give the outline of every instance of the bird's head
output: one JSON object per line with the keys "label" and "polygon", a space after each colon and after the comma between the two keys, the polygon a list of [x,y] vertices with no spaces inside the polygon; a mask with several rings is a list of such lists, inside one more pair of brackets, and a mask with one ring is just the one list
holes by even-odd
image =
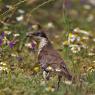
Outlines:
{"label": "bird's head", "polygon": [[47,40],[47,38],[46,34],[42,31],[39,31],[35,32],[31,32],[27,33],[27,34],[28,37],[32,37],[36,38],[40,40],[44,38],[46,38]]}

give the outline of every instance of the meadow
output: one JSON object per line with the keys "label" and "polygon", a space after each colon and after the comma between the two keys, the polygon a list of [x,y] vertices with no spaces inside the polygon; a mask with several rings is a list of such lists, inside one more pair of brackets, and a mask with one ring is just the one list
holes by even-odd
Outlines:
{"label": "meadow", "polygon": [[[87,0],[0,0],[0,95],[95,95],[95,4],[90,2],[90,0],[86,1]],[[35,39],[29,38],[26,37],[26,34],[31,31],[32,32],[38,31],[38,27],[37,26],[39,23],[46,32],[49,39],[53,45],[55,49],[59,52],[61,56],[64,60],[70,71],[73,77],[74,84],[70,84],[70,85],[64,83],[64,76],[61,82],[59,90],[55,91],[55,88],[53,87],[56,83],[58,81],[56,76],[51,77],[49,81],[45,81],[43,78],[41,69],[38,63],[37,57],[38,43]]]}

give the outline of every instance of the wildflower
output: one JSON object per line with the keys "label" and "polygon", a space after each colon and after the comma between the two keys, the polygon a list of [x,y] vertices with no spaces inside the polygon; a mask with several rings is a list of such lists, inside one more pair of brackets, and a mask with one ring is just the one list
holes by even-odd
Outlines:
{"label": "wildflower", "polygon": [[25,46],[29,48],[31,48],[31,43],[26,43]]}
{"label": "wildflower", "polygon": [[89,40],[89,37],[84,36],[83,39],[85,40]]}
{"label": "wildflower", "polygon": [[17,17],[16,18],[17,21],[22,21],[24,18],[22,14],[21,16]]}
{"label": "wildflower", "polygon": [[94,15],[91,14],[87,17],[87,21],[90,22],[94,20]]}
{"label": "wildflower", "polygon": [[0,71],[8,71],[8,68],[6,67],[0,67]]}
{"label": "wildflower", "polygon": [[32,50],[36,50],[35,49],[37,43],[34,41],[32,41],[31,46],[32,46]]}
{"label": "wildflower", "polygon": [[8,71],[8,68],[5,66],[8,65],[4,62],[0,62],[0,71]]}
{"label": "wildflower", "polygon": [[75,33],[69,33],[68,40],[69,44],[75,42],[75,41],[79,42],[80,41],[80,37]]}
{"label": "wildflower", "polygon": [[4,62],[0,62],[0,65],[4,65],[3,66],[7,64]]}
{"label": "wildflower", "polygon": [[32,29],[35,30],[37,30],[41,28],[42,27],[38,24],[34,24],[33,26],[32,24]]}
{"label": "wildflower", "polygon": [[73,52],[74,53],[78,53],[81,49],[82,48],[78,45],[70,45],[72,53]]}
{"label": "wildflower", "polygon": [[70,42],[74,42],[76,38],[76,36],[71,33],[69,33],[68,41]]}
{"label": "wildflower", "polygon": [[50,87],[46,87],[46,91],[51,92],[49,91],[54,92],[55,91],[54,87],[48,86]]}
{"label": "wildflower", "polygon": [[3,44],[6,44],[8,40],[6,37],[6,35],[3,39]]}
{"label": "wildflower", "polygon": [[89,72],[90,71],[91,72],[95,71],[95,68],[91,66],[92,67],[90,67],[86,70]]}
{"label": "wildflower", "polygon": [[2,67],[0,67],[0,71],[2,71]]}
{"label": "wildflower", "polygon": [[21,35],[17,33],[12,35],[15,37],[17,37]]}
{"label": "wildflower", "polygon": [[59,37],[59,35],[55,35],[55,38],[58,39]]}
{"label": "wildflower", "polygon": [[24,14],[26,12],[24,10],[20,9],[17,11],[21,14]]}
{"label": "wildflower", "polygon": [[78,28],[75,28],[74,31],[75,33],[79,33],[83,34],[87,36],[91,36],[91,35],[88,31],[82,30]]}
{"label": "wildflower", "polygon": [[89,47],[87,46],[83,44],[84,45],[81,45],[82,48],[87,49]]}
{"label": "wildflower", "polygon": [[12,41],[10,42],[9,43],[9,47],[12,48],[13,48],[16,43]]}
{"label": "wildflower", "polygon": [[17,55],[13,53],[11,55],[12,57],[16,57]]}
{"label": "wildflower", "polygon": [[68,41],[64,41],[62,44],[65,46],[68,46],[69,44],[69,42]]}
{"label": "wildflower", "polygon": [[54,28],[54,26],[52,22],[49,22],[47,26],[49,27],[47,28]]}
{"label": "wildflower", "polygon": [[77,37],[77,41],[79,42],[81,40],[80,37]]}
{"label": "wildflower", "polygon": [[93,42],[95,42],[95,38],[93,38]]}
{"label": "wildflower", "polygon": [[85,6],[84,4],[84,9],[89,10],[91,9],[91,6],[87,4]]}
{"label": "wildflower", "polygon": [[10,48],[13,48],[14,45],[11,41],[9,44]]}
{"label": "wildflower", "polygon": [[5,31],[6,36],[7,35],[9,35],[13,32],[9,31]]}
{"label": "wildflower", "polygon": [[95,54],[91,52],[89,52],[88,55],[90,56],[94,56]]}
{"label": "wildflower", "polygon": [[34,71],[37,72],[39,72],[40,68],[38,67],[34,67]]}
{"label": "wildflower", "polygon": [[32,48],[34,51],[35,47],[35,44],[33,42],[32,44]]}
{"label": "wildflower", "polygon": [[5,35],[5,33],[3,31],[0,36],[1,39],[3,39]]}
{"label": "wildflower", "polygon": [[31,42],[33,43],[26,43],[25,46],[33,50],[35,50],[36,44],[38,44],[34,41]]}

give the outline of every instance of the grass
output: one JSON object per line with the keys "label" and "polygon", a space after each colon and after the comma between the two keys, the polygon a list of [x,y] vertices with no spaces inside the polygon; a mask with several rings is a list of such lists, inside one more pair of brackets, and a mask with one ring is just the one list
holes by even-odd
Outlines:
{"label": "grass", "polygon": [[[56,2],[61,6],[59,2],[57,1],[53,1],[52,4],[53,5],[50,9],[50,3],[49,3],[45,9],[45,5],[41,7],[41,5],[46,4],[47,3],[41,3],[40,5],[38,1],[37,0],[37,4],[35,3],[31,4],[34,6],[38,4],[38,7],[35,7],[33,12],[32,14],[30,10],[34,8],[29,5],[29,6],[25,3],[21,4],[13,14],[11,12],[7,14],[4,13],[5,16],[1,17],[1,21],[5,22],[0,25],[0,39],[2,40],[2,44],[0,46],[0,95],[94,95],[95,93],[95,54],[94,50],[95,48],[93,39],[95,39],[95,34],[94,32],[95,30],[93,26],[95,25],[94,20],[90,21],[89,23],[88,18],[91,14],[93,19],[95,9],[92,6],[88,5],[92,8],[87,10],[83,7],[87,4],[83,4],[80,9],[80,5],[79,1],[74,0],[73,3],[74,7],[73,5],[70,9],[65,9],[65,14],[64,16],[63,10],[56,10],[56,7],[52,7],[56,5]],[[32,39],[26,39],[26,33],[29,31],[35,31],[31,28],[33,21],[35,21],[41,23],[44,28],[51,32],[47,32],[49,38],[53,43],[54,46],[58,51],[66,63],[71,72],[74,77],[74,80],[75,84],[69,85],[68,85],[63,82],[64,78],[62,80],[60,85],[60,89],[58,91],[54,91],[54,85],[55,87],[57,81],[57,77],[53,76],[49,81],[45,81],[43,78],[41,70],[37,62],[37,52],[36,52],[29,48],[26,44],[32,41],[30,40]],[[79,41],[76,40],[68,44],[68,39],[72,37],[73,36],[75,36],[75,39],[81,38],[80,39]],[[23,15],[24,19],[20,21],[15,20],[19,15]],[[9,43],[16,41],[17,41],[15,45],[11,48]],[[74,33],[73,29],[76,29],[76,27],[79,27],[78,33]],[[22,9],[26,12],[23,14],[19,13],[18,10]],[[92,36],[90,36],[83,34],[80,33],[82,30]],[[9,21],[5,21],[5,17],[9,17]],[[78,45],[78,47],[71,47],[71,45]],[[5,35],[2,39],[2,34],[4,31]],[[13,15],[10,20],[9,15],[9,14]],[[19,34],[19,36],[15,37],[14,34]],[[6,3],[2,1],[2,4],[6,5]],[[23,5],[25,6],[24,10],[22,6]],[[34,47],[37,49],[38,45]],[[80,50],[79,51],[76,49],[80,48]],[[79,15],[78,12],[82,12]],[[47,25],[51,23],[51,26]],[[12,0],[10,4],[13,2]],[[10,34],[7,33],[10,32]],[[82,79],[82,81],[79,80]],[[40,15],[37,14],[39,13]],[[43,18],[42,16],[43,13]]]}

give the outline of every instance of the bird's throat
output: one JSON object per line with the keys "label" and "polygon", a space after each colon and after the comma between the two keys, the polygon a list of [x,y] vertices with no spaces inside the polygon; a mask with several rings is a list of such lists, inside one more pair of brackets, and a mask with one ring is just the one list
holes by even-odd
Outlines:
{"label": "bird's throat", "polygon": [[39,54],[44,47],[45,46],[48,44],[48,39],[46,38],[42,38],[40,41],[38,53]]}

